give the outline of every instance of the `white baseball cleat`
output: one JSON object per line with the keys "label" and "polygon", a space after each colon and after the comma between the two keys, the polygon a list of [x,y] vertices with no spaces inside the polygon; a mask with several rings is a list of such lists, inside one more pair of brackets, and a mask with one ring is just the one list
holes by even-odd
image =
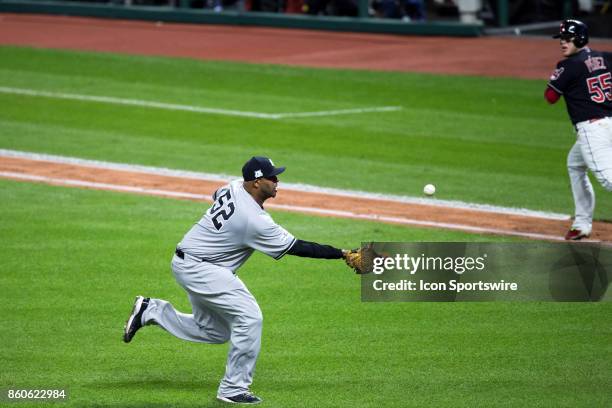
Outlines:
{"label": "white baseball cleat", "polygon": [[134,303],[132,311],[124,327],[123,341],[126,343],[130,342],[136,333],[142,326],[142,316],[144,312],[147,308],[149,303],[150,298],[145,298],[142,296],[137,296]]}
{"label": "white baseball cleat", "polygon": [[231,397],[217,396],[217,399],[224,402],[234,404],[238,404],[253,405],[261,403],[262,399],[256,396],[250,392],[244,392],[246,393],[239,394]]}

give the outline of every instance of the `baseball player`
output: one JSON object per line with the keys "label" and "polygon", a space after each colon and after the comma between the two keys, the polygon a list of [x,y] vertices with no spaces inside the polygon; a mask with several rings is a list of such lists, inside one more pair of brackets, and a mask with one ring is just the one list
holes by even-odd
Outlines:
{"label": "baseball player", "polygon": [[256,249],[278,260],[286,254],[315,258],[336,259],[345,258],[349,264],[353,252],[298,239],[275,222],[263,208],[264,201],[277,195],[278,176],[286,167],[276,167],[270,159],[263,157],[252,157],[242,168],[243,180],[236,180],[213,193],[213,204],[202,217],[187,233],[177,247],[171,265],[176,280],[186,291],[192,307],[192,314],[181,313],[165,300],[138,296],[124,328],[124,342],[130,342],[138,330],[145,325],[158,325],[175,336],[184,340],[206,343],[221,343],[230,342],[225,374],[219,385],[217,399],[229,403],[256,404],[262,401],[249,390],[260,348],[262,331],[262,313],[256,300],[236,273]]}
{"label": "baseball player", "polygon": [[576,131],[577,139],[568,155],[567,164],[575,206],[575,219],[570,229],[565,236],[565,240],[578,240],[588,237],[591,232],[595,200],[593,188],[587,174],[588,169],[608,192],[612,190],[612,53],[598,52],[587,47],[589,38],[587,25],[577,20],[569,19],[561,23],[559,33],[552,37],[560,39],[561,52],[565,59],[559,62],[549,81],[545,94],[546,100],[551,104],[556,103],[562,95],[565,100],[568,113]]}

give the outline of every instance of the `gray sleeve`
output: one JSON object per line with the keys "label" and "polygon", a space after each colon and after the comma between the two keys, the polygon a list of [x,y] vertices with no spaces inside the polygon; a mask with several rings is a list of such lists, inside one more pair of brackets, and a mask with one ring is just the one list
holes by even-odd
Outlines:
{"label": "gray sleeve", "polygon": [[246,238],[245,244],[252,248],[276,259],[279,259],[289,251],[296,241],[295,237],[285,229],[275,223],[270,216],[266,215],[261,215],[251,220]]}

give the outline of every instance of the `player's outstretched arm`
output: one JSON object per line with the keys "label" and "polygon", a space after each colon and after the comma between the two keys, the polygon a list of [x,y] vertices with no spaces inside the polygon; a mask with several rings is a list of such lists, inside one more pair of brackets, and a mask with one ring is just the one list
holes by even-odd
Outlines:
{"label": "player's outstretched arm", "polygon": [[368,273],[367,272],[364,267],[363,258],[363,253],[361,249],[348,250],[336,248],[328,245],[324,245],[309,241],[297,240],[287,254],[304,257],[330,259],[344,259],[347,265],[351,268],[358,274]]}
{"label": "player's outstretched arm", "polygon": [[344,251],[346,250],[339,249],[329,245],[325,245],[298,239],[287,253],[287,254],[296,256],[313,258],[332,259],[339,259],[344,258]]}

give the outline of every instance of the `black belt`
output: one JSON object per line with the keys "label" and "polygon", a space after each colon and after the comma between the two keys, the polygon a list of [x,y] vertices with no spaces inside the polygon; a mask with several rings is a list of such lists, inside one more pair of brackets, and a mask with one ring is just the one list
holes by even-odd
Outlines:
{"label": "black belt", "polygon": [[[179,258],[184,260],[185,256],[184,250],[183,252],[182,249],[176,247],[175,253]],[[200,262],[209,262],[205,259],[192,256],[192,257],[196,259]]]}

